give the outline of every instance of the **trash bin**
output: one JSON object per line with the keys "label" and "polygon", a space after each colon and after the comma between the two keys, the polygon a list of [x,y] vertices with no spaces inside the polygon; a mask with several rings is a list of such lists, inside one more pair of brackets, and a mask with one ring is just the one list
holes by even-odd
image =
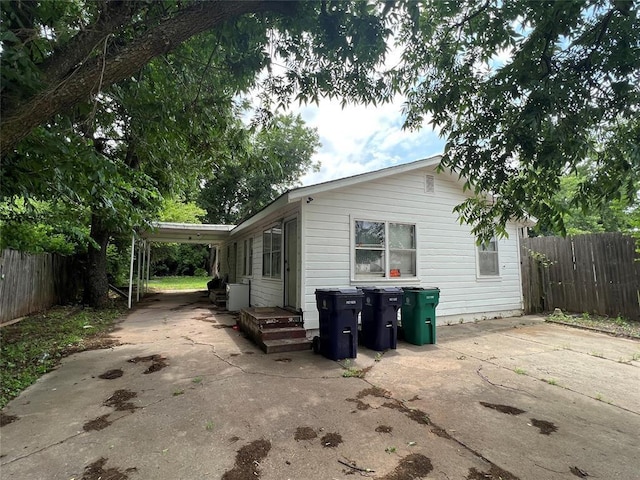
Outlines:
{"label": "trash bin", "polygon": [[314,338],[313,345],[314,351],[320,353],[329,359],[336,360],[347,358],[356,358],[357,352],[358,334],[357,323],[358,315],[362,309],[363,292],[355,288],[344,288],[342,289],[316,289],[316,299],[319,316],[319,324],[320,336]]}
{"label": "trash bin", "polygon": [[380,288],[365,287],[362,290],[364,295],[363,300],[363,306],[361,320],[361,340],[363,345],[373,350],[380,351],[388,349],[395,349],[397,345],[397,320],[398,310],[403,306],[403,289],[395,287]]}
{"label": "trash bin", "polygon": [[436,307],[439,302],[440,289],[436,287],[418,288],[409,287],[411,288],[404,288],[404,298],[401,313],[402,330],[406,341],[415,345],[436,344]]}

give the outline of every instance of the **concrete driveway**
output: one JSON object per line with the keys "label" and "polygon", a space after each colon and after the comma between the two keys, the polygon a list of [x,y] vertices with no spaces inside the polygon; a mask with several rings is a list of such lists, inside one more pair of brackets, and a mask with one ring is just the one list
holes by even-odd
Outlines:
{"label": "concrete driveway", "polygon": [[[0,475],[4,479],[116,480],[157,479],[347,479],[361,476],[391,480],[422,478],[445,479],[639,479],[640,473],[640,342],[544,323],[540,317],[524,317],[438,327],[438,344],[418,347],[402,343],[382,356],[361,347],[356,360],[341,365],[308,352],[265,355],[233,328],[234,316],[214,310],[201,293],[155,295],[142,302],[112,334],[122,344],[109,349],[83,352],[64,359],[61,367],[45,376],[7,406],[3,413],[19,418],[1,428]],[[342,376],[364,372],[364,378]]]}

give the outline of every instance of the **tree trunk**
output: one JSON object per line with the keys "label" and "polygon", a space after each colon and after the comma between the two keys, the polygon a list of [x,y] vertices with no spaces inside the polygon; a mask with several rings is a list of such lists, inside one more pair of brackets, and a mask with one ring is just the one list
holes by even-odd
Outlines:
{"label": "tree trunk", "polygon": [[262,0],[238,2],[224,1],[205,1],[194,4],[156,26],[113,54],[105,57],[101,55],[96,58],[79,65],[61,80],[57,81],[61,72],[70,67],[65,61],[65,50],[62,50],[57,64],[55,56],[48,60],[45,69],[54,82],[45,86],[43,91],[19,104],[11,106],[9,110],[4,111],[0,123],[0,156],[6,155],[35,128],[59,113],[69,109],[82,101],[86,101],[103,89],[132,75],[155,57],[169,52],[193,36],[221,25],[225,22],[249,13],[272,11],[291,12],[293,4],[286,2],[271,2]]}
{"label": "tree trunk", "polygon": [[95,241],[98,247],[90,243],[88,247],[84,286],[84,303],[94,307],[102,307],[107,303],[108,299],[107,258],[107,247],[110,235],[108,230],[104,225],[101,219],[94,213],[91,218],[91,227],[90,236]]}

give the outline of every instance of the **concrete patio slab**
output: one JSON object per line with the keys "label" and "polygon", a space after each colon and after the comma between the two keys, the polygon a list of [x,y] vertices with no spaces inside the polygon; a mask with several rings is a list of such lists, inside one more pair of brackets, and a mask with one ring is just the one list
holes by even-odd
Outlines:
{"label": "concrete patio slab", "polygon": [[[438,345],[413,346],[400,341],[397,349],[380,354],[361,347],[355,360],[335,362],[309,352],[265,355],[234,328],[235,316],[216,310],[201,293],[152,295],[139,305],[113,334],[122,344],[109,349],[85,352],[66,358],[58,369],[44,376],[5,408],[5,413],[18,416],[18,420],[1,428],[0,473],[3,479],[92,479],[96,478],[141,479],[349,479],[355,475],[381,479],[418,478],[450,479],[571,479],[583,472],[594,478],[637,480],[640,469],[640,402],[640,365],[637,361],[640,342],[548,324],[535,316],[438,327]],[[344,370],[365,372],[364,378],[343,378]]]}

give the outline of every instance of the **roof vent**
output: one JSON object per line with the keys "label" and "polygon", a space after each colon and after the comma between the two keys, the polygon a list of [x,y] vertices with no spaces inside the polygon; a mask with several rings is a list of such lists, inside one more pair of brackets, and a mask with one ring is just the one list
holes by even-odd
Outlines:
{"label": "roof vent", "polygon": [[428,193],[435,193],[435,177],[432,175],[426,175],[425,178],[425,192]]}

